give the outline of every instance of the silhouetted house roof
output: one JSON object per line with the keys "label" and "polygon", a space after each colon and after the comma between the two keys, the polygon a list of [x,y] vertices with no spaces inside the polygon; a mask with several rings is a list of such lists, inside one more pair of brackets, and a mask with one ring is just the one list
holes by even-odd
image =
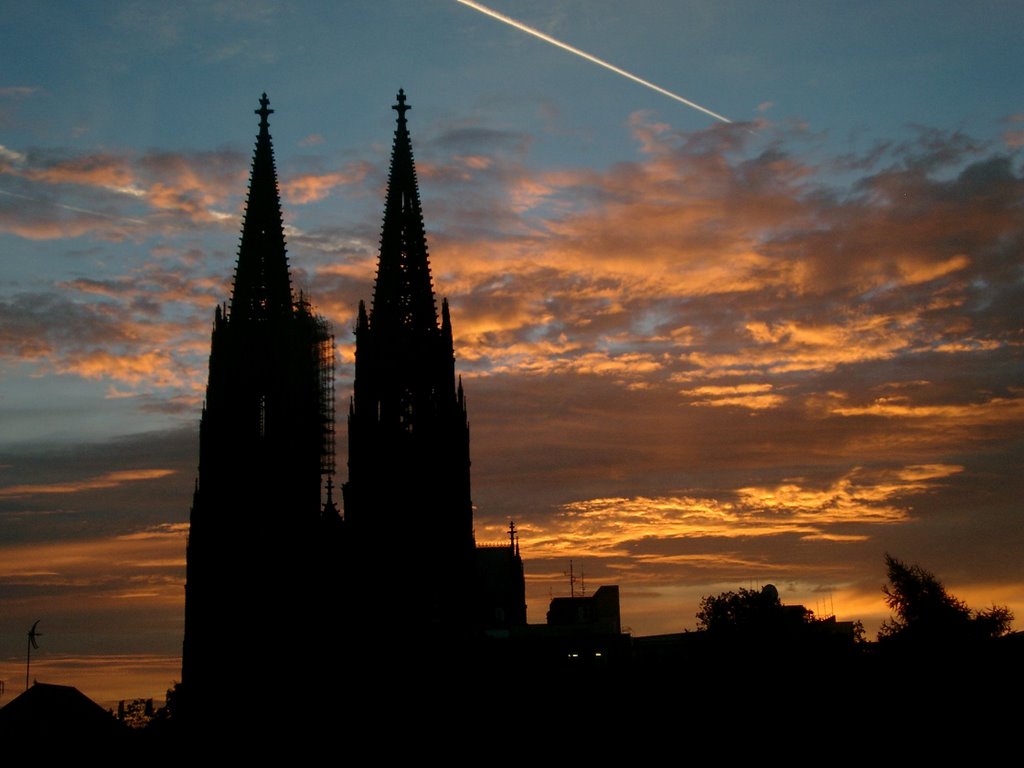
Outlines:
{"label": "silhouetted house roof", "polygon": [[5,745],[37,743],[42,747],[70,739],[91,743],[113,741],[126,732],[126,727],[115,719],[113,715],[74,687],[41,683],[37,683],[0,709],[0,742]]}

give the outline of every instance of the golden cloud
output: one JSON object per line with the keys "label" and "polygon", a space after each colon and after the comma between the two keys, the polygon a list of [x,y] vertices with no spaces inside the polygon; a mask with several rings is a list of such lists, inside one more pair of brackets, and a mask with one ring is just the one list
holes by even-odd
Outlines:
{"label": "golden cloud", "polygon": [[175,355],[168,351],[160,350],[121,354],[103,349],[94,349],[80,352],[71,352],[54,362],[55,369],[61,374],[71,374],[94,380],[109,379],[131,385],[164,388],[190,388],[193,372],[176,360]]}
{"label": "golden cloud", "polygon": [[156,468],[114,471],[81,480],[59,483],[37,484],[24,484],[0,487],[0,498],[55,494],[70,494],[117,487],[129,483],[157,479],[175,474],[176,470]]}
{"label": "golden cloud", "polygon": [[[5,230],[31,239],[48,239],[78,236],[89,233],[112,234],[127,223],[138,225],[141,219],[119,215],[115,208],[98,208],[92,199],[76,204],[82,193],[73,187],[112,193],[105,198],[112,207],[118,205],[117,196],[130,198],[137,204],[147,205],[156,212],[183,214],[193,222],[219,224],[226,218],[237,219],[237,214],[226,214],[219,210],[228,200],[240,197],[243,190],[246,170],[242,156],[231,152],[208,152],[191,155],[168,153],[150,153],[146,155],[99,153],[54,159],[20,154],[16,160],[10,151],[0,157],[9,161],[1,171],[49,188],[43,195],[12,195],[26,200],[37,220],[26,220],[24,216],[0,223]],[[60,201],[51,201],[54,187],[72,187],[58,191]]]}
{"label": "golden cloud", "polygon": [[88,155],[57,162],[47,166],[26,167],[18,173],[26,179],[54,184],[72,184],[99,187],[114,191],[124,188],[135,188],[136,176],[126,159],[117,155]]}
{"label": "golden cloud", "polygon": [[320,174],[308,174],[291,177],[281,183],[281,190],[288,202],[293,204],[300,205],[319,201],[327,197],[336,187],[350,185],[362,182],[366,177],[370,169],[369,164],[361,163],[352,165],[344,171]]}
{"label": "golden cloud", "polygon": [[[176,530],[163,535],[139,538],[118,536],[102,539],[51,542],[0,546],[0,577],[9,585],[19,584],[40,587],[74,587],[67,600],[60,600],[62,611],[91,610],[80,601],[84,593],[97,600],[114,599],[140,591],[154,592],[156,601],[167,604],[178,604],[182,601],[181,586],[184,573],[186,531]],[[51,604],[57,602],[57,597],[50,597]]]}
{"label": "golden cloud", "polygon": [[[586,499],[562,505],[549,523],[524,523],[519,537],[532,556],[544,558],[577,554],[592,557],[636,558],[655,541],[668,542],[689,539],[742,539],[796,535],[803,539],[842,542],[865,541],[870,532],[849,532],[850,525],[871,527],[905,522],[911,518],[905,498],[931,488],[931,482],[959,473],[963,468],[957,465],[910,465],[893,470],[854,468],[823,488],[795,480],[771,486],[740,487],[723,498],[684,496],[656,497],[621,497]],[[674,556],[661,548],[649,557],[660,560]],[[840,524],[844,530],[830,530]]]}
{"label": "golden cloud", "polygon": [[1024,418],[1024,398],[992,398],[984,402],[978,403],[924,405],[912,404],[904,397],[882,397],[865,406],[851,406],[835,405],[830,408],[830,413],[841,416],[861,416],[866,415],[890,418],[903,418],[937,420],[970,424],[977,424],[1016,421]]}
{"label": "golden cloud", "polygon": [[680,390],[680,394],[692,399],[690,404],[695,406],[725,407],[730,406],[741,407],[753,410],[762,410],[778,407],[786,402],[786,397],[772,392],[773,384],[741,384],[728,386],[718,385],[710,385]]}

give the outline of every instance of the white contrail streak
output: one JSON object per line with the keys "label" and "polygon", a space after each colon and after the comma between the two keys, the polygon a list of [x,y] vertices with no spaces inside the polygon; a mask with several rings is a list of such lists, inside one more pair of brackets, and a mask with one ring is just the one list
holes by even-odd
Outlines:
{"label": "white contrail streak", "polygon": [[460,3],[491,17],[598,65],[710,116],[725,123],[733,123],[730,119],[706,108],[599,58],[552,37],[538,30],[471,0],[456,0]]}
{"label": "white contrail streak", "polygon": [[0,189],[0,194],[28,201],[41,203],[42,204],[84,214],[116,221],[124,221],[137,224],[145,224],[146,222],[139,219],[114,215],[45,200],[39,198],[27,196]]}

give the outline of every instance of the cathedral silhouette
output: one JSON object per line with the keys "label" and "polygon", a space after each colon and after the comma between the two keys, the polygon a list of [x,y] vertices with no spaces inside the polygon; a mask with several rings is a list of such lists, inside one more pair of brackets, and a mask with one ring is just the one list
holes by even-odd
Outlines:
{"label": "cathedral silhouette", "polygon": [[[223,717],[225,700],[264,701],[272,684],[275,698],[307,699],[317,691],[340,684],[355,659],[391,668],[412,639],[435,662],[460,658],[481,639],[526,624],[524,576],[514,524],[504,546],[476,546],[470,488],[469,426],[462,380],[456,378],[451,316],[445,299],[438,318],[403,91],[397,93],[397,115],[372,306],[358,306],[354,389],[348,412],[348,479],[342,486],[344,515],[334,501],[334,341],[329,325],[291,285],[266,95],[260,98],[259,123],[230,303],[218,306],[214,313],[207,390],[200,423],[200,455],[188,535],[182,685],[185,710],[194,722],[212,725]],[[287,671],[296,655],[302,659],[303,675]]]}

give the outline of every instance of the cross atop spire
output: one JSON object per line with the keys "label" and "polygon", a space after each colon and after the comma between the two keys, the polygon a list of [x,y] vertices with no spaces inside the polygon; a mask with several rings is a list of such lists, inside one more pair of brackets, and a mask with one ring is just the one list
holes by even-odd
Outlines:
{"label": "cross atop spire", "polygon": [[411,106],[406,104],[406,97],[404,93],[404,89],[400,89],[397,96],[398,103],[391,107],[398,112],[398,120],[400,125],[405,123],[405,112],[411,109]]}
{"label": "cross atop spire", "polygon": [[275,111],[269,108],[269,100],[266,93],[264,92],[260,100],[260,109],[253,111],[261,117],[260,126],[261,130],[266,130],[269,126],[267,117]]}

